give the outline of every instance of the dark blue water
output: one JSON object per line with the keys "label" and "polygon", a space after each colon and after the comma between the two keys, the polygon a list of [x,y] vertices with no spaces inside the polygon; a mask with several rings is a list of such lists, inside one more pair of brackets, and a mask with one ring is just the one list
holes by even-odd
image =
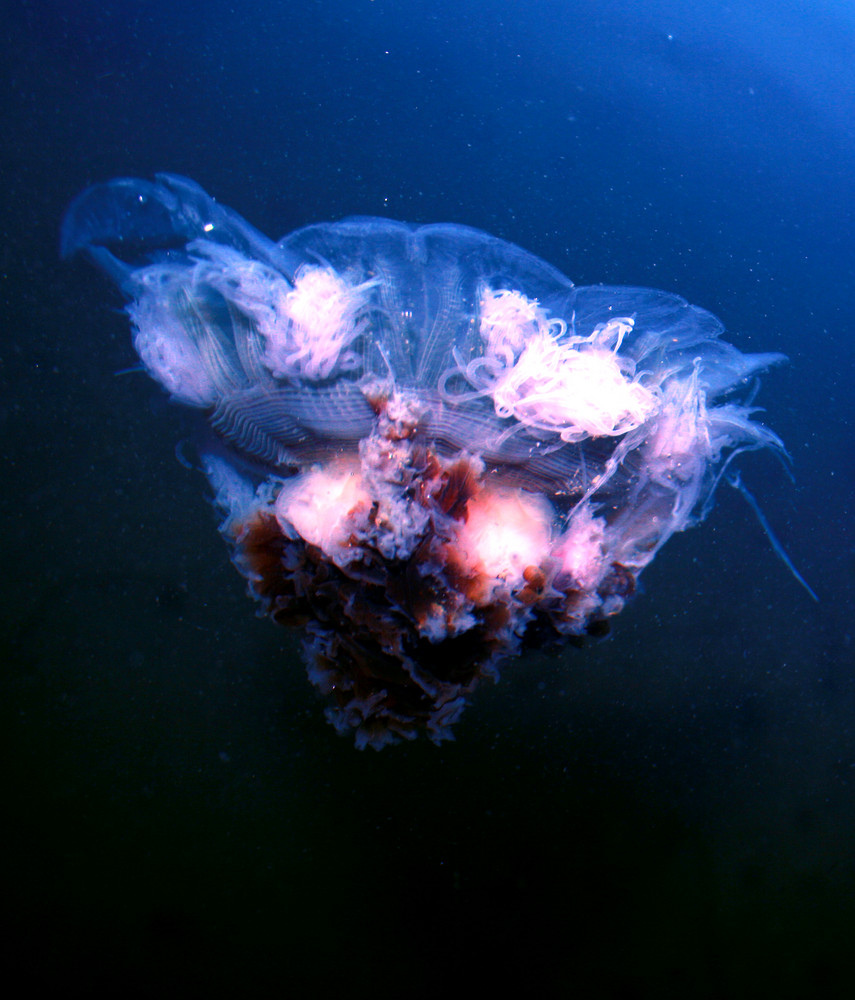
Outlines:
{"label": "dark blue water", "polygon": [[[853,528],[855,365],[852,286],[855,141],[855,11],[845,2],[654,3],[484,0],[321,0],[298,3],[55,3],[2,4],[2,369],[2,726],[6,738],[3,934],[32,983],[228,994],[235,989],[425,995],[505,984],[542,995],[655,996],[668,989],[704,996],[839,994],[851,980],[855,900],[855,532]],[[450,746],[413,745],[360,755],[326,725],[298,658],[299,638],[256,619],[221,545],[199,476],[175,461],[184,418],[142,374],[117,374],[135,362],[119,298],[86,266],[58,262],[58,223],[68,202],[85,184],[119,175],[147,176],[160,169],[188,175],[271,237],[310,222],[361,214],[475,225],[528,248],[581,283],[640,284],[676,292],[721,316],[741,350],[787,352],[792,363],[767,375],[757,402],[792,454],[795,485],[771,457],[748,457],[742,476],[821,603],[815,606],[780,563],[744,499],[726,488],[705,526],[672,539],[644,576],[645,588],[601,645],[518,661],[469,708]]]}

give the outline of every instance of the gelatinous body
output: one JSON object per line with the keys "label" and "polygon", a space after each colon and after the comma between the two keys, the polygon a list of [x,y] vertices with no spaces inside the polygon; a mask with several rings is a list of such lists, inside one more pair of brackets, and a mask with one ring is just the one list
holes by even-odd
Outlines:
{"label": "gelatinous body", "polygon": [[719,338],[723,328],[713,316],[673,295],[649,289],[574,285],[555,269],[517,247],[457,225],[414,226],[373,218],[309,226],[274,244],[186,179],[161,174],[155,182],[122,179],[88,189],[71,205],[63,227],[63,252],[87,251],[127,295],[136,349],[146,369],[177,401],[204,411],[221,445],[202,456],[235,562],[264,611],[279,623],[304,626],[309,679],[332,700],[327,715],[340,731],[355,731],[357,745],[377,747],[424,732],[436,742],[446,738],[475,685],[524,646],[600,633],[634,591],[639,574],[670,535],[700,520],[725,462],[742,449],[783,445],[727,394],[782,356],[742,353]]}

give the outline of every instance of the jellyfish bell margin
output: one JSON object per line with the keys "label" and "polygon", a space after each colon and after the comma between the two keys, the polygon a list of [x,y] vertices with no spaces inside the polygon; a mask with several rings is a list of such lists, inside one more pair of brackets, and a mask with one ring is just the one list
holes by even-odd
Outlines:
{"label": "jellyfish bell margin", "polygon": [[514,245],[461,225],[414,226],[370,217],[305,227],[274,243],[187,179],[164,174],[153,180],[120,179],[88,188],[71,204],[62,226],[62,254],[86,253],[125,294],[136,350],[145,369],[177,402],[203,412],[219,444],[202,457],[232,557],[262,611],[281,624],[302,627],[309,679],[328,698],[327,717],[340,733],[353,733],[357,747],[379,747],[423,734],[436,743],[449,738],[471,692],[523,648],[602,634],[635,591],[639,575],[669,537],[703,519],[719,479],[739,452],[763,447],[785,454],[781,440],[732,395],[752,377],[784,358],[781,354],[744,354],[722,340],[719,320],[675,295],[649,289],[599,286],[579,287],[546,263]]}

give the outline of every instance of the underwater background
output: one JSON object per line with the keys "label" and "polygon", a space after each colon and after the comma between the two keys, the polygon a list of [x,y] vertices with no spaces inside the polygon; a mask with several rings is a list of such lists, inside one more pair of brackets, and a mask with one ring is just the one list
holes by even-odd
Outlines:
{"label": "underwater background", "polygon": [[[309,0],[293,2],[53,3],[2,2],[0,251],[0,445],[3,461],[0,674],[5,749],[2,941],[30,983],[116,992],[305,994],[336,989],[358,996],[506,987],[546,996],[647,997],[678,989],[699,997],[845,995],[855,967],[855,624],[853,243],[855,143],[855,7],[842,1],[713,3],[546,0]],[[724,485],[707,522],[669,541],[605,642],[511,661],[497,686],[482,688],[455,729],[456,741],[436,748],[426,741],[360,754],[328,725],[299,658],[301,637],[258,619],[221,542],[201,478],[175,458],[187,417],[139,372],[119,296],[86,264],[58,260],[58,225],[70,199],[91,182],[162,170],[189,176],[267,235],[353,214],[476,226],[538,254],[579,284],[646,285],[677,293],[718,315],[741,351],[784,351],[791,363],[765,374],[757,403],[792,455],[795,484],[770,454],[746,455],[741,473],[791,558],[821,599],[815,605],[778,559],[744,498]]]}

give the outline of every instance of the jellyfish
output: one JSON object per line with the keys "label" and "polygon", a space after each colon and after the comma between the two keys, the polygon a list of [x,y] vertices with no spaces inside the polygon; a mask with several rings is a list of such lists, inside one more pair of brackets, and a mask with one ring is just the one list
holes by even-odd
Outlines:
{"label": "jellyfish", "polygon": [[259,610],[281,625],[301,627],[309,681],[329,699],[325,714],[339,732],[353,734],[357,747],[379,747],[424,735],[436,743],[447,740],[476,686],[525,649],[602,635],[636,590],[640,574],[672,534],[701,522],[734,457],[749,449],[785,449],[737,391],[784,357],[776,353],[745,354],[720,338],[724,328],[714,316],[671,293],[638,287],[576,286],[558,270],[515,245],[459,224],[412,225],[364,216],[306,226],[274,243],[186,178],[161,173],[155,180],[121,179],[89,187],[71,204],[62,226],[62,254],[86,253],[122,290],[141,366],[177,403],[200,412],[210,432],[199,447],[200,463],[222,516],[221,532]]}

